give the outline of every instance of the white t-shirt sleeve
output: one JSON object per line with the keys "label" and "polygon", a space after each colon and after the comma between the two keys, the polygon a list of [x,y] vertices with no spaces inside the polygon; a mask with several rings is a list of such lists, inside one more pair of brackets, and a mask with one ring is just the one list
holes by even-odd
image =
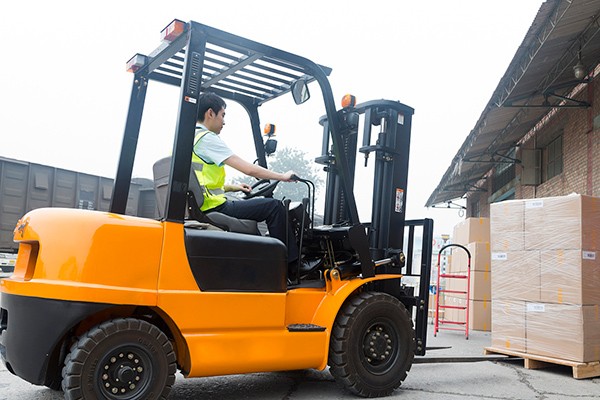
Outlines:
{"label": "white t-shirt sleeve", "polygon": [[212,132],[209,132],[198,141],[194,147],[194,151],[200,158],[206,162],[215,164],[219,166],[222,166],[225,160],[234,154],[233,152],[218,135]]}

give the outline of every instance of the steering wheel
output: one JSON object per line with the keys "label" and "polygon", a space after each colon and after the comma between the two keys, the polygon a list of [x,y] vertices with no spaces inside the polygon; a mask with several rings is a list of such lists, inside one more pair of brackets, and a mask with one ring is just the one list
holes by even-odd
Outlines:
{"label": "steering wheel", "polygon": [[270,195],[276,187],[280,181],[276,180],[271,181],[267,179],[263,179],[256,182],[251,186],[252,190],[248,193],[246,193],[241,197],[245,200],[250,199],[255,197],[266,196]]}

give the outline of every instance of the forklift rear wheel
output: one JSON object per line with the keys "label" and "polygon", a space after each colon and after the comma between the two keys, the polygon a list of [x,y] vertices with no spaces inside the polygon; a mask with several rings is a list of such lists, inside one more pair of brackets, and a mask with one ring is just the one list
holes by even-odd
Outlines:
{"label": "forklift rear wheel", "polygon": [[175,380],[176,358],[171,344],[166,335],[155,326],[147,322],[132,318],[121,318],[105,322],[91,329],[74,343],[66,359],[62,374],[65,399],[91,399],[127,400],[166,399]]}
{"label": "forklift rear wheel", "polygon": [[357,395],[365,397],[378,397],[390,395],[405,379],[414,359],[415,338],[412,321],[404,305],[397,299],[385,293],[363,292],[348,300],[338,315],[334,324],[330,344],[329,361],[330,371],[338,384]]}

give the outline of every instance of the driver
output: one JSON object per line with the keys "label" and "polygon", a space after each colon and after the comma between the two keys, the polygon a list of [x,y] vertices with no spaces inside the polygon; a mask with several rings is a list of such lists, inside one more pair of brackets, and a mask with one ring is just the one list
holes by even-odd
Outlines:
{"label": "driver", "polygon": [[[225,164],[247,175],[260,179],[278,180],[288,182],[292,181],[293,171],[289,171],[283,174],[272,171],[246,161],[235,154],[220,137],[220,133],[225,124],[224,120],[226,104],[222,98],[213,93],[203,93],[198,99],[198,120],[199,124],[196,128],[192,158],[192,162],[197,162],[203,164],[202,171],[196,171],[196,176],[200,184],[205,187],[203,204],[200,209],[204,212],[217,211],[239,219],[247,219],[266,222],[270,236],[278,239],[286,244],[286,214],[285,209],[281,201],[271,198],[254,198],[242,201],[230,201],[225,196],[225,192],[237,191],[250,192],[251,188],[248,184],[232,185],[225,185]],[[290,242],[288,246],[288,264],[298,261],[298,250],[292,229],[288,227]]]}

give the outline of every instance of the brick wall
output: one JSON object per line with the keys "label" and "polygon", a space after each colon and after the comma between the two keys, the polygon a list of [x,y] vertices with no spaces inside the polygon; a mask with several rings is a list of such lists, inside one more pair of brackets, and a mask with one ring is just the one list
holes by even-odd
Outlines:
{"label": "brick wall", "polygon": [[[484,184],[482,188],[480,188],[486,190],[484,191],[471,192],[467,193],[467,199],[466,203],[467,209],[466,217],[489,217],[490,208],[488,198],[491,191],[491,180],[488,179]],[[477,209],[480,212],[476,212]]]}
{"label": "brick wall", "polygon": [[[589,134],[591,144],[590,149],[592,156],[592,170],[591,177],[589,177],[592,186],[591,195],[596,196],[600,196],[600,84],[597,82],[592,82],[590,90],[592,93],[590,97],[592,100],[592,106],[589,111],[590,115],[589,114],[590,125],[592,130]],[[595,125],[594,123],[594,118],[597,118]]]}
{"label": "brick wall", "polygon": [[[552,196],[559,196],[575,193],[600,196],[600,84],[592,82],[578,94],[578,99],[587,101],[593,105],[588,108],[561,108],[536,135],[521,145],[521,149],[532,149],[545,147],[549,139],[562,131],[563,139],[563,169],[562,173],[537,185],[526,186],[519,184],[522,167],[518,165],[516,171],[515,199],[536,198]],[[485,217],[489,216],[489,201],[491,194],[491,183],[488,179],[487,193],[471,194],[467,200],[467,215],[471,217],[470,210],[474,202],[479,202],[480,216]],[[597,116],[596,124],[594,127],[594,120]]]}

